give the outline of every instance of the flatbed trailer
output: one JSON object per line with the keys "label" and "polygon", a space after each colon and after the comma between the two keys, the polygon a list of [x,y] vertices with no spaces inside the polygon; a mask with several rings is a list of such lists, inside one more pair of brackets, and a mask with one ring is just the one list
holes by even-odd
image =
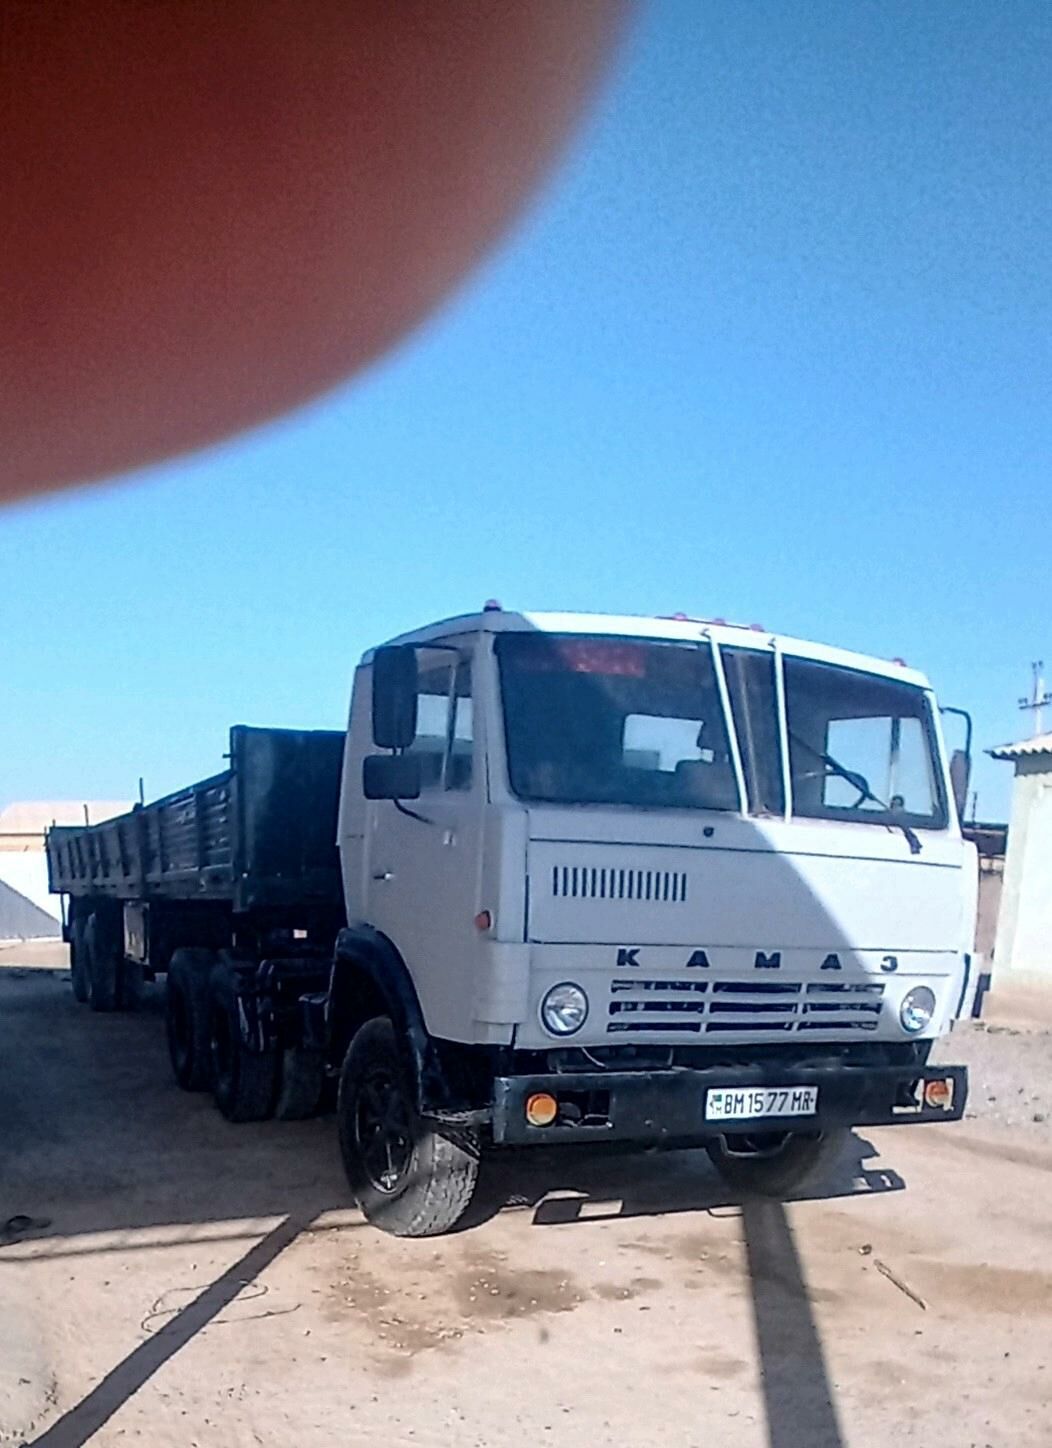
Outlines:
{"label": "flatbed trailer", "polygon": [[173,951],[179,947],[257,951],[294,940],[330,950],[342,917],[342,894],[336,836],[340,776],[345,733],[237,726],[230,731],[229,769],[111,820],[93,825],[51,828],[46,842],[51,889],[69,896],[64,932],[71,948],[75,993],[101,1011],[133,1003],[140,981],[167,969]]}

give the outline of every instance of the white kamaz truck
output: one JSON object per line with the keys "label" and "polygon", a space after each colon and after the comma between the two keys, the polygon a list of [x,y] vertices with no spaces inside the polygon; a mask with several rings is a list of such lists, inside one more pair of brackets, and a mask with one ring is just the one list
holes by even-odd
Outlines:
{"label": "white kamaz truck", "polygon": [[963,1114],[968,1084],[964,1067],[928,1065],[929,1050],[966,1002],[977,891],[976,859],[959,828],[968,755],[947,756],[935,696],[922,674],[894,663],[711,620],[510,613],[490,604],[483,612],[433,624],[368,653],[357,670],[347,733],[234,728],[225,772],[101,826],[52,829],[48,844],[52,888],[66,892],[74,993],[100,1011],[134,1004],[145,981],[164,971],[171,1064],[182,1087],[209,1090],[230,1120],[302,1116],[334,1104],[346,1175],[367,1218],[393,1233],[422,1236],[451,1229],[471,1203],[481,1152],[510,1145],[703,1146],[735,1189],[784,1195],[817,1171],[853,1126],[955,1121]]}

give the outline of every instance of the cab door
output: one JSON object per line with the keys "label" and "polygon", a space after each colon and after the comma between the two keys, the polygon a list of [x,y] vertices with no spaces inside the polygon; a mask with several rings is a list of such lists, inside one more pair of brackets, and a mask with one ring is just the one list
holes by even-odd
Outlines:
{"label": "cab door", "polygon": [[367,805],[364,881],[367,919],[396,945],[411,973],[430,1033],[451,1040],[470,1041],[475,979],[483,944],[473,921],[479,910],[480,864],[485,793],[480,713],[473,708],[477,665],[474,638],[462,646],[422,647],[418,650],[418,728],[411,751],[421,757],[422,779],[420,798],[407,802],[373,801]]}

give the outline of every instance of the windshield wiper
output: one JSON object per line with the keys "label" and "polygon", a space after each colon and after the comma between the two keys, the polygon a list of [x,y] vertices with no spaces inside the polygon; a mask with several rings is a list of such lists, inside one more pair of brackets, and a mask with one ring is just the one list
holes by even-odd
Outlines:
{"label": "windshield wiper", "polygon": [[789,738],[824,764],[831,773],[843,779],[859,792],[859,797],[851,808],[858,809],[861,804],[868,800],[876,804],[891,817],[889,824],[901,830],[909,846],[912,855],[917,855],[923,850],[919,837],[905,822],[895,820],[893,809],[873,792],[866,777],[860,773],[849,769],[829,754],[817,749],[790,731]]}

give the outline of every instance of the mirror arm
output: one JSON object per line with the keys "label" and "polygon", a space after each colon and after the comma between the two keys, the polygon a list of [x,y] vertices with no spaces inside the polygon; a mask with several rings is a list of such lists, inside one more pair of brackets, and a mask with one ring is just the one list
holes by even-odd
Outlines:
{"label": "mirror arm", "polygon": [[435,821],[424,816],[403,804],[400,800],[396,799],[392,801],[397,811],[410,818],[430,826],[435,824]]}
{"label": "mirror arm", "polygon": [[[391,801],[394,805],[395,809],[407,817],[430,826],[436,822],[432,820],[403,804],[401,800],[395,799]],[[407,751],[402,750],[397,750],[393,752],[399,756]]]}
{"label": "mirror arm", "polygon": [[964,752],[970,761],[972,752],[972,743],[973,725],[970,713],[962,708],[947,706],[940,706],[940,713],[956,716],[964,721],[966,734]]}

